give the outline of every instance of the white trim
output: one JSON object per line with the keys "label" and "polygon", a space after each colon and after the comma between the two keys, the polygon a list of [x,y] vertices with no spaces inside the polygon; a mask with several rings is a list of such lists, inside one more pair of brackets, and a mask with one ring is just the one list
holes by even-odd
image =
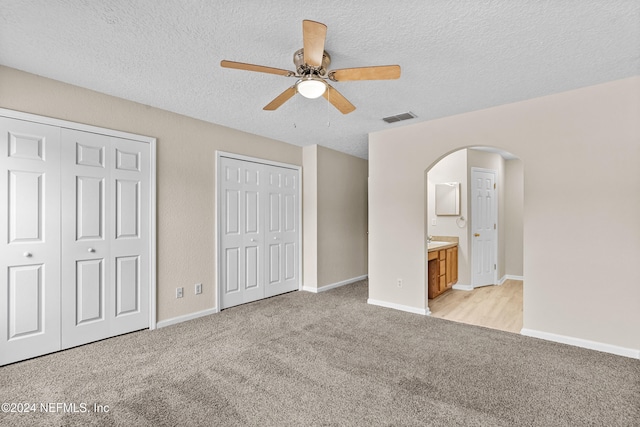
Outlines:
{"label": "white trim", "polygon": [[243,155],[227,152],[217,150],[216,153],[216,161],[221,157],[225,157],[238,160],[251,162],[256,163],[269,165],[273,166],[286,168],[301,171],[301,166],[269,160]]}
{"label": "white trim", "polygon": [[149,144],[150,152],[150,186],[149,191],[150,213],[149,232],[150,230],[149,277],[149,329],[154,329],[158,326],[156,324],[157,308],[157,279],[156,274],[157,258],[157,227],[156,216],[157,212],[156,177],[157,173],[156,164],[156,150],[157,138],[141,135],[95,126],[44,116],[7,109],[0,108],[0,116],[20,120],[38,123],[57,127],[82,131],[137,141]]}
{"label": "white trim", "polygon": [[431,313],[428,307],[424,309],[393,303],[373,299],[369,298],[367,301],[368,304],[373,305],[384,307],[411,313],[415,314],[426,315],[430,315]]}
{"label": "white trim", "polygon": [[142,142],[151,143],[155,143],[156,138],[136,134],[100,127],[73,122],[65,120],[16,111],[0,108],[0,116],[1,116],[53,126],[100,134],[120,138],[129,139]]}
{"label": "white trim", "polygon": [[572,337],[523,328],[520,332],[521,335],[560,343],[598,351],[636,359],[640,359],[640,349],[635,349],[617,346],[609,344]]}
{"label": "white trim", "polygon": [[217,234],[214,237],[215,243],[214,247],[216,252],[214,259],[214,268],[216,272],[214,280],[216,302],[220,307],[221,299],[221,286],[220,288],[222,270],[218,267],[221,265],[221,252],[220,247],[221,243],[220,216],[220,212],[221,204],[219,199],[221,192],[220,165],[220,161],[222,157],[263,164],[295,170],[298,172],[298,224],[300,225],[298,235],[298,246],[299,250],[298,263],[298,290],[303,290],[302,277],[302,267],[303,263],[302,252],[302,168],[301,166],[274,161],[217,150],[215,152],[215,166],[214,174],[216,182],[214,188],[214,232]]}
{"label": "white trim", "polygon": [[187,321],[206,316],[218,313],[217,307],[212,308],[204,310],[197,312],[179,316],[170,319],[164,320],[157,322],[157,328],[161,328],[181,323]]}
{"label": "white trim", "polygon": [[310,292],[314,293],[318,293],[322,292],[356,282],[367,279],[368,275],[363,275],[331,284],[316,288],[316,287],[303,286],[301,290]]}
{"label": "white trim", "polygon": [[471,291],[475,288],[472,285],[468,284],[454,284],[452,288],[453,289],[465,291]]}
{"label": "white trim", "polygon": [[149,314],[150,318],[149,329],[152,330],[157,328],[157,279],[156,275],[157,255],[157,204],[156,200],[157,190],[157,165],[156,138],[152,138],[150,142],[150,197],[150,264],[149,268],[150,304]]}
{"label": "white trim", "polygon": [[499,280],[498,285],[502,285],[506,280],[511,280],[524,281],[524,277],[522,276],[509,275],[505,275]]}

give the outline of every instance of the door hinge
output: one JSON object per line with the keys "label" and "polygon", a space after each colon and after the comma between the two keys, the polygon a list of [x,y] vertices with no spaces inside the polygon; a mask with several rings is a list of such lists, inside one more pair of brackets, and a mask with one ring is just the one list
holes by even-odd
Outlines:
{"label": "door hinge", "polygon": [[496,189],[496,183],[494,183],[493,186],[494,189]]}
{"label": "door hinge", "polygon": [[494,222],[494,230],[497,229],[497,226]]}
{"label": "door hinge", "polygon": [[494,264],[494,270],[498,269],[497,268],[496,264]]}

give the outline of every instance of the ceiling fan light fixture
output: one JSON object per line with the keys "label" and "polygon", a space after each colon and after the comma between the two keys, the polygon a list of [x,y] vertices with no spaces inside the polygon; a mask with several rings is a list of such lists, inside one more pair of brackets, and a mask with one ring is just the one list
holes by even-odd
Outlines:
{"label": "ceiling fan light fixture", "polygon": [[296,84],[296,88],[299,93],[306,98],[312,99],[317,98],[323,95],[326,90],[327,86],[325,82],[321,79],[314,77],[310,76],[299,80]]}

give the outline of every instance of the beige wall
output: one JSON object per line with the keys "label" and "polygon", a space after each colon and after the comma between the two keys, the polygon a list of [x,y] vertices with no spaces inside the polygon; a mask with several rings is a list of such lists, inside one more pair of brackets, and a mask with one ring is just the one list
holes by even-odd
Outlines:
{"label": "beige wall", "polygon": [[[316,145],[303,148],[305,178],[303,203],[305,235],[304,247],[305,251],[305,287],[317,289],[367,275],[367,195],[368,161]],[[308,171],[316,169],[315,177]],[[314,252],[318,255],[315,257],[307,255]],[[317,267],[311,264],[317,258]]]}
{"label": "beige wall", "polygon": [[503,225],[504,235],[504,256],[505,274],[508,276],[524,277],[523,264],[523,239],[524,173],[522,160],[516,159],[505,160],[504,188],[505,212]]}
{"label": "beige wall", "polygon": [[[214,268],[215,252],[214,206],[215,170],[215,151],[220,150],[302,166],[302,148],[190,118],[169,112],[0,66],[0,107],[149,136],[157,137],[157,293],[159,321],[216,307],[214,288],[216,273]],[[181,299],[175,299],[175,289],[184,285],[186,295]],[[194,296],[194,283],[203,282],[203,294]]]}
{"label": "beige wall", "polygon": [[303,148],[303,239],[303,283],[305,288],[318,289],[318,159],[318,145],[311,145]]}
{"label": "beige wall", "polygon": [[[525,164],[524,199],[524,329],[582,339],[628,349],[640,350],[640,270],[636,267],[640,252],[640,172],[640,76],[595,86],[370,134],[369,183],[369,298],[390,304],[425,309],[425,170],[446,154],[464,147],[481,145],[499,147],[516,155]],[[396,287],[397,277],[403,277],[404,287]]]}

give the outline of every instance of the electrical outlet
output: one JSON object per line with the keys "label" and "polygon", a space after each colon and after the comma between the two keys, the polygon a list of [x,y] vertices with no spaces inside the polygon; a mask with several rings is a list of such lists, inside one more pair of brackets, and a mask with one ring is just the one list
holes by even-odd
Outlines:
{"label": "electrical outlet", "polygon": [[195,294],[197,295],[202,293],[202,283],[199,283],[195,284]]}
{"label": "electrical outlet", "polygon": [[183,287],[180,287],[176,288],[176,298],[182,298],[183,296]]}
{"label": "electrical outlet", "polygon": [[432,218],[431,223],[432,226],[437,226],[437,220],[436,218]]}
{"label": "electrical outlet", "polygon": [[402,279],[399,278],[397,281],[397,285],[398,287],[402,287],[403,282]]}

